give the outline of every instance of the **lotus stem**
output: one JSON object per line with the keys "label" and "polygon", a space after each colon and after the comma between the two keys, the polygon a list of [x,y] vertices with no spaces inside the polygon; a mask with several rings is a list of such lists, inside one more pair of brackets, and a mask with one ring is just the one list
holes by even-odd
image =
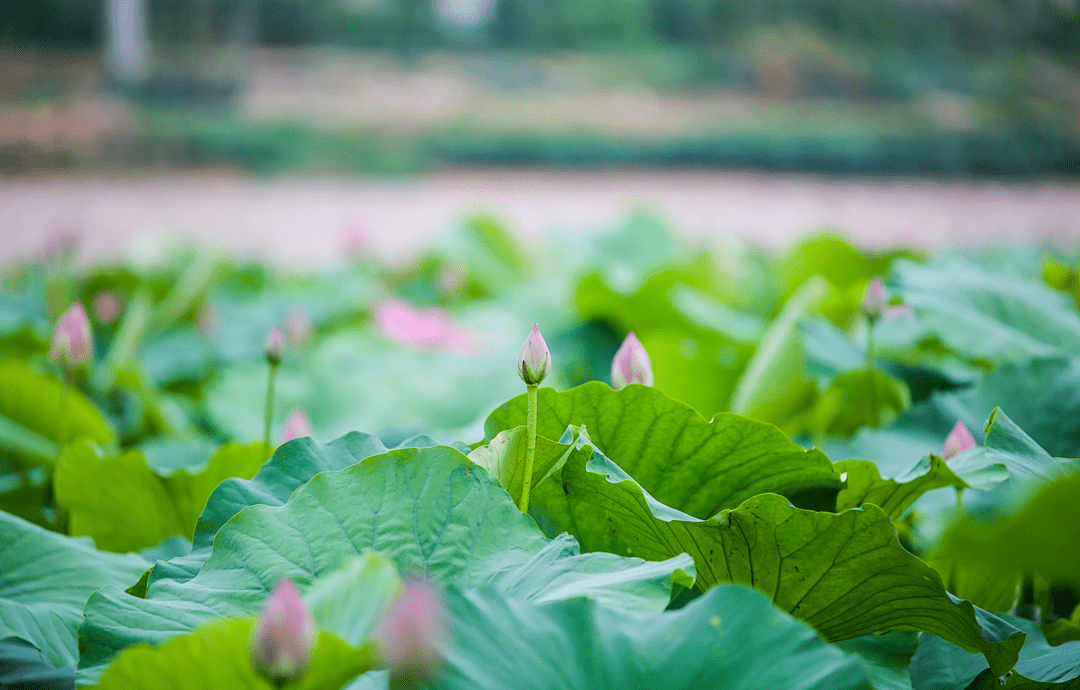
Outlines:
{"label": "lotus stem", "polygon": [[66,372],[61,372],[61,394],[58,415],[57,454],[57,459],[59,460],[66,442],[67,430],[67,409],[68,387],[68,378]]}
{"label": "lotus stem", "polygon": [[264,424],[264,453],[266,457],[270,457],[272,451],[271,440],[271,435],[273,411],[273,400],[275,379],[278,365],[274,363],[270,363],[269,369]]}
{"label": "lotus stem", "polygon": [[529,504],[534,463],[537,431],[537,392],[538,384],[527,385],[527,399],[528,403],[527,414],[527,439],[526,458],[523,481],[522,492],[518,506],[521,511],[527,513]]}
{"label": "lotus stem", "polygon": [[878,397],[875,360],[875,318],[869,318],[868,324],[867,363],[869,404],[870,408],[870,420],[872,428],[878,428],[880,424],[878,405]]}

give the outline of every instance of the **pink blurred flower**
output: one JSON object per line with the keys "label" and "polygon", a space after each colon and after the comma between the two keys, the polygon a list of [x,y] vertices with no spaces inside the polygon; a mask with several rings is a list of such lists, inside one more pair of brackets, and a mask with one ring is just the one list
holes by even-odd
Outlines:
{"label": "pink blurred flower", "polygon": [[376,305],[374,312],[374,318],[377,328],[386,336],[400,343],[422,347],[445,348],[460,354],[467,354],[475,351],[478,345],[476,336],[468,329],[455,322],[448,311],[440,307],[418,308],[402,300],[395,298],[389,298]]}
{"label": "pink blurred flower", "polygon": [[654,380],[650,360],[647,352],[632,330],[626,337],[613,358],[611,379],[613,389],[618,390],[632,383],[636,383],[652,387]]}
{"label": "pink blurred flower", "polygon": [[945,439],[943,446],[942,458],[947,461],[961,452],[973,447],[977,444],[966,426],[962,421],[958,420]]}
{"label": "pink blurred flower", "polygon": [[520,352],[517,367],[519,375],[527,385],[538,385],[547,375],[551,369],[552,363],[550,352],[538,328],[538,324],[534,324],[532,330],[524,343]]}
{"label": "pink blurred flower", "polygon": [[257,621],[249,647],[251,664],[258,673],[273,679],[290,679],[302,676],[311,662],[317,638],[317,631],[313,620],[292,581],[286,578],[279,582],[267,600]]}
{"label": "pink blurred flower", "polygon": [[264,345],[264,353],[267,360],[270,364],[275,366],[280,363],[286,345],[284,333],[280,327],[276,326],[269,332]]}
{"label": "pink blurred flower", "polygon": [[90,363],[93,353],[93,340],[90,322],[85,309],[81,303],[75,302],[60,317],[55,325],[50,343],[49,360],[64,370],[80,368]]}
{"label": "pink blurred flower", "polygon": [[98,293],[95,297],[92,306],[95,315],[98,321],[106,325],[111,324],[119,317],[121,310],[121,305],[118,297],[115,292],[108,290]]}
{"label": "pink blurred flower", "polygon": [[914,314],[912,307],[906,304],[890,304],[882,276],[875,276],[868,285],[862,299],[861,308],[865,317],[872,322],[881,317],[888,319],[894,319],[908,317]]}
{"label": "pink blurred flower", "polygon": [[357,259],[368,253],[371,247],[370,238],[370,231],[368,227],[357,221],[349,221],[343,225],[341,234],[342,248],[346,256],[353,259]]}
{"label": "pink blurred flower", "polygon": [[285,443],[296,438],[307,437],[312,436],[312,428],[308,418],[302,409],[296,408],[289,414],[284,423],[281,435],[280,443]]}
{"label": "pink blurred flower", "polygon": [[313,326],[311,318],[305,310],[297,308],[289,311],[285,324],[285,329],[289,342],[297,346],[306,344],[311,337],[313,330]]}
{"label": "pink blurred flower", "polygon": [[430,677],[440,662],[440,650],[446,639],[446,611],[441,597],[436,587],[421,581],[407,582],[405,592],[385,615],[378,630],[379,654],[381,662],[391,670],[391,686],[414,684],[421,682]]}

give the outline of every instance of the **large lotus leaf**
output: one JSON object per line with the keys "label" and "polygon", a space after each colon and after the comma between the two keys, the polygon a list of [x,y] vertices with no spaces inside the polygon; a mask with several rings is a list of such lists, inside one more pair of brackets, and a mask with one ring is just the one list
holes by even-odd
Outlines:
{"label": "large lotus leaf", "polygon": [[660,564],[606,554],[578,554],[577,544],[565,537],[549,542],[496,481],[452,447],[394,450],[340,470],[321,473],[295,491],[283,506],[255,505],[242,510],[217,532],[212,554],[197,576],[185,582],[163,579],[150,583],[144,600],[124,593],[118,588],[105,588],[96,593],[86,607],[86,620],[81,631],[85,664],[97,663],[131,642],[161,642],[214,616],[242,616],[256,611],[274,583],[286,576],[303,586],[357,554],[373,549],[392,559],[403,573],[422,573],[435,580],[464,587],[490,583],[519,597],[541,601],[586,596],[626,609],[660,611],[668,604],[674,584],[692,585],[692,560],[684,554]]}
{"label": "large lotus leaf", "polygon": [[67,447],[57,467],[54,482],[57,502],[69,512],[69,531],[76,536],[92,536],[100,549],[118,552],[134,551],[152,546],[172,535],[192,536],[199,516],[213,490],[225,479],[233,477],[248,479],[255,475],[265,460],[265,450],[261,443],[245,445],[227,444],[213,454],[201,472],[191,473],[184,469],[164,477],[154,472],[140,451],[127,451],[118,455],[107,455],[91,442],[83,441]]}
{"label": "large lotus leaf", "polygon": [[[585,426],[592,443],[627,472],[660,501],[692,516],[704,518],[723,508],[734,507],[747,498],[767,491],[797,498],[800,494],[839,489],[840,481],[829,460],[820,451],[801,448],[773,426],[725,412],[708,421],[691,408],[647,386],[632,385],[615,392],[604,383],[592,382],[561,393],[547,387],[538,390],[538,434],[550,439],[560,438],[569,425]],[[485,428],[489,440],[500,432],[525,423],[527,399],[523,394],[495,410],[488,419]]]}
{"label": "large lotus leaf", "polygon": [[806,417],[804,411],[813,404],[816,393],[816,385],[807,372],[804,353],[799,334],[799,321],[810,311],[820,304],[828,292],[828,283],[819,276],[813,276],[791,295],[773,321],[768,326],[754,354],[749,361],[732,394],[729,408],[731,412],[774,423],[789,431],[797,433],[811,427],[813,420]]}
{"label": "large lotus leaf", "polygon": [[[138,645],[124,651],[104,673],[94,688],[104,690],[270,690],[279,687],[257,673],[250,664],[249,648],[255,618],[242,618],[210,622],[184,635],[165,642],[162,646]],[[346,644],[329,632],[320,631],[311,664],[302,677],[287,686],[296,690],[337,690],[352,678],[368,670],[373,663],[370,645],[358,650]]]}
{"label": "large lotus leaf", "polygon": [[112,443],[114,434],[108,422],[86,397],[72,385],[68,385],[61,415],[63,385],[58,378],[37,373],[26,362],[3,358],[0,362],[0,449],[17,453],[26,459],[41,463],[51,463],[57,457],[56,444],[62,425],[67,442],[85,437],[101,444]]}
{"label": "large lotus leaf", "polygon": [[701,588],[727,582],[746,584],[766,592],[778,607],[814,626],[826,639],[836,641],[889,630],[933,631],[973,652],[983,652],[993,667],[1003,673],[1011,667],[1023,636],[1001,642],[984,639],[971,604],[950,600],[937,573],[901,546],[889,517],[874,504],[839,514],[801,510],[775,494],[756,495],[734,509],[725,509],[704,522],[661,504],[616,465],[596,451],[586,465],[581,454],[573,453],[562,470],[562,485],[570,503],[589,503],[604,513],[602,524],[580,521],[563,527],[571,530],[588,550],[596,543],[615,551],[653,559],[669,558],[671,554],[684,552],[693,556]]}
{"label": "large lotus leaf", "polygon": [[[475,354],[462,354],[444,349],[410,348],[366,332],[342,330],[324,339],[311,349],[283,362],[276,381],[273,420],[278,429],[293,408],[302,408],[310,418],[316,437],[332,438],[358,428],[397,431],[412,435],[421,430],[451,436],[464,427],[470,427],[491,407],[520,390],[521,382],[511,371],[521,342],[516,345],[480,343]],[[254,440],[262,437],[267,378],[266,362],[251,362],[225,368],[206,390],[206,407],[213,424],[232,440]],[[504,370],[507,375],[491,377],[487,372]]]}
{"label": "large lotus leaf", "polygon": [[433,688],[450,690],[480,688],[487,690],[591,690],[595,688],[662,688],[674,690],[722,686],[726,690],[747,690],[765,688],[840,690],[870,687],[858,660],[823,642],[812,629],[773,607],[764,596],[742,586],[716,587],[681,609],[657,614],[636,614],[603,607],[582,599],[541,605],[510,599],[488,589],[448,595],[453,644],[446,654],[446,668],[432,683]]}
{"label": "large lotus leaf", "polygon": [[106,585],[126,587],[136,582],[150,564],[139,555],[118,555],[97,551],[89,540],[72,538],[46,530],[0,511],[0,638],[15,637],[26,640],[42,651],[45,661],[54,666],[70,665],[78,661],[77,630],[86,601],[95,590]]}
{"label": "large lotus leaf", "polygon": [[[480,446],[467,455],[470,460],[483,468],[505,488],[515,503],[519,503],[523,491],[528,438],[526,427],[520,426],[497,434],[487,445]],[[531,486],[536,487],[549,476],[560,469],[567,456],[573,449],[573,445],[558,443],[538,435],[534,449],[534,461]]]}
{"label": "large lotus leaf", "polygon": [[879,427],[888,425],[905,409],[910,406],[910,393],[905,383],[878,369],[860,369],[836,375],[817,401],[815,407],[815,430],[822,433],[839,436],[851,436],[864,426]]}
{"label": "large lotus leaf", "polygon": [[912,657],[918,648],[919,640],[918,633],[894,631],[879,635],[867,635],[836,643],[837,647],[849,653],[857,654],[867,673],[874,690],[913,690],[908,668]]}
{"label": "large lotus leaf", "polygon": [[917,690],[990,690],[998,688],[1025,690],[1074,690],[1080,687],[1080,642],[1068,642],[1055,647],[1050,646],[1037,625],[1029,620],[1003,614],[1000,619],[1027,634],[1027,642],[1021,650],[1014,672],[1002,681],[990,670],[982,657],[970,654],[935,635],[923,635],[917,655],[912,659],[911,672]]}
{"label": "large lotus leaf", "polygon": [[[227,479],[214,488],[196,525],[191,553],[187,556],[157,563],[151,575],[150,582],[165,578],[183,581],[195,576],[210,554],[214,536],[222,525],[244,508],[258,504],[282,506],[294,491],[322,471],[343,469],[368,457],[384,453],[388,450],[378,437],[370,434],[352,432],[325,445],[310,438],[295,439],[279,447],[251,480],[237,478]],[[434,440],[424,436],[406,440],[401,447],[428,447],[436,444]]]}
{"label": "large lotus leaf", "polygon": [[73,690],[75,686],[75,670],[73,666],[57,668],[45,663],[40,651],[30,643],[20,638],[11,637],[0,639],[0,687],[9,690]]}
{"label": "large lotus leaf", "polygon": [[[1080,551],[1075,547],[1080,541],[1080,473],[1050,482],[1038,490],[1012,514],[987,518],[967,512],[948,527],[936,552],[938,556],[986,568],[1038,573],[1049,580],[1080,585]],[[1080,470],[1079,464],[1073,470]]]}
{"label": "large lotus leaf", "polygon": [[914,310],[923,339],[936,338],[958,353],[969,358],[997,363],[1023,362],[1032,358],[1080,354],[1080,316],[1072,299],[1034,279],[988,270],[960,257],[941,257],[926,265],[903,261],[896,262],[892,268],[892,284]]}

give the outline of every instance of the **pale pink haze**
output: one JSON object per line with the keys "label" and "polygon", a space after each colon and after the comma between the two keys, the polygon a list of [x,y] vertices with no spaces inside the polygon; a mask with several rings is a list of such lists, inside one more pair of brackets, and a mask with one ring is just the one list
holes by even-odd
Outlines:
{"label": "pale pink haze", "polygon": [[446,614],[444,604],[438,591],[434,586],[422,581],[408,582],[402,596],[384,616],[378,633],[379,653],[382,664],[390,668],[391,676],[416,681],[422,681],[430,676],[440,662],[440,649],[446,641]]}
{"label": "pale pink haze", "polygon": [[79,236],[74,227],[62,224],[57,224],[50,229],[41,248],[41,258],[47,262],[67,261],[73,258],[78,248]]}
{"label": "pale pink haze", "polygon": [[108,325],[116,321],[120,314],[121,310],[120,302],[115,292],[107,290],[99,293],[95,296],[93,303],[93,309],[95,316],[99,322]]}
{"label": "pale pink haze", "polygon": [[943,459],[947,461],[961,452],[974,447],[976,443],[970,432],[964,423],[958,420],[947,436],[944,442],[942,455]]}
{"label": "pale pink haze", "polygon": [[282,444],[293,439],[312,436],[312,428],[308,418],[302,409],[296,407],[289,415],[286,419],[283,426],[280,442]]}
{"label": "pale pink haze", "polygon": [[287,578],[278,582],[259,615],[250,644],[250,660],[254,669],[265,676],[278,679],[297,678],[303,675],[310,663],[313,655],[317,637],[316,627],[293,582]]}
{"label": "pale pink haze", "polygon": [[652,386],[654,382],[650,359],[645,349],[632,330],[626,337],[613,358],[611,378],[613,389],[618,390],[632,383],[642,384],[648,386]]}
{"label": "pale pink haze", "polygon": [[534,324],[532,330],[524,343],[520,352],[517,366],[519,375],[527,385],[536,385],[543,381],[551,369],[552,363],[550,352],[543,337],[538,328],[538,324]]}
{"label": "pale pink haze", "polygon": [[419,308],[397,298],[389,298],[376,305],[374,312],[375,325],[385,336],[397,342],[416,347],[439,349],[446,349],[459,354],[469,354],[475,352],[479,345],[478,339],[472,331],[456,322],[448,311],[439,307]]}
{"label": "pale pink haze", "polygon": [[306,344],[310,340],[313,330],[313,326],[311,318],[305,310],[297,308],[290,310],[286,318],[285,329],[289,343],[297,346]]}
{"label": "pale pink haze", "polygon": [[63,369],[80,368],[90,363],[93,353],[93,340],[90,322],[85,309],[81,303],[75,302],[60,317],[55,325],[50,343],[49,360]]}
{"label": "pale pink haze", "polygon": [[280,327],[275,326],[268,335],[264,345],[264,352],[266,357],[272,364],[276,364],[280,361],[284,351],[286,343],[284,333]]}

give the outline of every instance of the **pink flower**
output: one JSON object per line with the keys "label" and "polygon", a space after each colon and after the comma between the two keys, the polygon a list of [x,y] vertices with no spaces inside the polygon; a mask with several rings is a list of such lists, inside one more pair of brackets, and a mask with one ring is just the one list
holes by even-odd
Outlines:
{"label": "pink flower", "polygon": [[283,426],[280,443],[284,443],[297,438],[312,436],[312,428],[308,418],[302,409],[296,408],[287,417]]}
{"label": "pink flower", "polygon": [[267,360],[271,365],[275,366],[279,364],[283,355],[285,347],[285,337],[280,327],[275,326],[268,335],[264,345],[264,352]]}
{"label": "pink flower", "polygon": [[89,364],[93,354],[93,340],[90,322],[85,309],[81,303],[75,302],[63,313],[55,325],[50,344],[49,360],[64,370],[78,369]]}
{"label": "pink flower", "polygon": [[440,662],[440,648],[444,643],[446,635],[445,622],[446,618],[445,607],[437,589],[425,582],[414,581],[407,584],[403,595],[386,614],[382,621],[378,635],[380,661],[391,670],[391,685],[414,684],[429,678]]}
{"label": "pink flower", "polygon": [[279,582],[267,600],[257,621],[249,647],[251,664],[258,673],[273,679],[285,679],[298,678],[305,673],[313,657],[317,636],[315,624],[292,581],[286,578]]}
{"label": "pink flower", "polygon": [[632,330],[626,337],[614,356],[611,376],[612,386],[616,391],[632,383],[637,383],[652,387],[654,380],[650,360],[647,352]]}
{"label": "pink flower", "polygon": [[107,290],[99,293],[95,296],[93,303],[93,310],[98,321],[107,325],[116,321],[120,314],[121,308],[120,302],[115,292]]}
{"label": "pink flower", "polygon": [[942,455],[943,459],[947,461],[958,454],[977,445],[966,425],[959,419],[947,436],[944,442]]}
{"label": "pink flower", "polygon": [[914,314],[912,307],[906,304],[900,304],[890,305],[884,282],[881,276],[875,276],[868,285],[862,299],[861,308],[864,315],[872,323],[882,316],[887,319],[905,318]]}
{"label": "pink flower", "polygon": [[538,328],[538,324],[535,323],[520,352],[517,366],[519,375],[527,385],[538,385],[548,374],[552,365],[550,352]]}
{"label": "pink flower", "polygon": [[395,341],[412,346],[436,348],[444,347],[460,354],[467,354],[475,351],[478,345],[477,340],[472,332],[455,322],[449,312],[439,307],[426,308],[418,308],[397,298],[390,298],[378,304],[374,310],[374,318],[377,328],[385,335]]}
{"label": "pink flower", "polygon": [[311,337],[313,330],[312,320],[306,311],[298,308],[290,310],[286,318],[285,329],[290,343],[297,346],[305,344]]}
{"label": "pink flower", "polygon": [[368,228],[360,222],[354,221],[349,221],[343,225],[341,236],[343,252],[350,258],[356,259],[361,257],[370,250],[370,232]]}

